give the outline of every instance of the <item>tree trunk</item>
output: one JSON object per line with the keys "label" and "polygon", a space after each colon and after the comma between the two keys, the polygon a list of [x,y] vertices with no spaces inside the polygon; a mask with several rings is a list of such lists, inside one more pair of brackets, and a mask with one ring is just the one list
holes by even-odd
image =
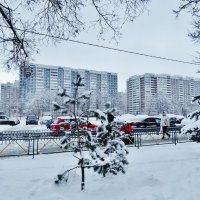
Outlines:
{"label": "tree trunk", "polygon": [[81,173],[82,177],[81,186],[81,190],[84,190],[85,188],[85,175],[83,163],[83,158],[81,161]]}

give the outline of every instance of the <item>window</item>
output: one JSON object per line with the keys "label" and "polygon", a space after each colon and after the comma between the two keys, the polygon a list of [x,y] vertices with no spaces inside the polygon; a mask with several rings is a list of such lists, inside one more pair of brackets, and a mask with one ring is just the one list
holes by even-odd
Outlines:
{"label": "window", "polygon": [[0,119],[6,119],[6,116],[0,116]]}
{"label": "window", "polygon": [[158,118],[154,120],[156,120],[156,123],[160,123],[161,121],[162,120]]}
{"label": "window", "polygon": [[146,119],[143,121],[147,123],[150,122],[150,118]]}
{"label": "window", "polygon": [[156,119],[154,118],[150,118],[150,122],[153,123],[157,122],[156,121]]}

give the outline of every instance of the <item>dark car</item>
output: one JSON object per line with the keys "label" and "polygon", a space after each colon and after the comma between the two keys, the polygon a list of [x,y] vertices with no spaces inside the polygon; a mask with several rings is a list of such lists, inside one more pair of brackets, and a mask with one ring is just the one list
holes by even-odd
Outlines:
{"label": "dark car", "polygon": [[180,124],[181,124],[181,123],[184,118],[182,117],[183,118],[178,117],[180,118],[174,117],[170,117],[169,119],[170,123],[170,127],[175,127]]}
{"label": "dark car", "polygon": [[160,120],[160,118],[152,117],[147,117],[149,118],[142,119],[138,119],[138,121],[133,122],[132,125],[138,128],[153,127],[160,127],[161,118]]}
{"label": "dark car", "polygon": [[176,127],[177,122],[177,118],[175,117],[171,117],[170,119],[169,117],[170,127]]}
{"label": "dark car", "polygon": [[19,119],[15,118],[10,118],[5,115],[0,115],[0,125],[9,125],[13,126],[16,125],[20,123]]}
{"label": "dark car", "polygon": [[28,125],[33,124],[38,125],[38,119],[36,115],[28,115],[26,118],[26,125]]}

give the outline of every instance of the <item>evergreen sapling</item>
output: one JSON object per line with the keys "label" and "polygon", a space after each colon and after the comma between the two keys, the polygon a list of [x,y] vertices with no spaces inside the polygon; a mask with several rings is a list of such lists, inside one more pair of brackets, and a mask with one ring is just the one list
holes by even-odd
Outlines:
{"label": "evergreen sapling", "polygon": [[[58,95],[64,97],[63,105],[60,105],[56,102],[54,102],[54,106],[55,110],[59,110],[63,113],[71,113],[74,118],[74,122],[71,123],[71,130],[65,134],[61,141],[63,148],[67,149],[71,149],[75,158],[78,159],[77,166],[67,170],[61,174],[57,175],[55,183],[60,183],[68,180],[70,171],[80,168],[81,170],[81,190],[84,190],[85,186],[85,168],[93,168],[94,171],[100,174],[104,177],[108,174],[112,174],[116,175],[120,172],[125,174],[125,168],[124,166],[128,164],[127,156],[128,152],[124,143],[120,139],[115,137],[113,126],[114,115],[115,109],[111,107],[111,103],[109,102],[105,104],[106,109],[103,111],[99,110],[89,109],[81,113],[79,112],[78,108],[82,102],[83,104],[90,99],[91,92],[85,92],[79,95],[78,93],[79,87],[85,86],[83,85],[81,76],[78,74],[75,82],[73,83],[74,87],[74,94],[71,98],[67,93],[66,95],[66,90],[60,88]],[[83,116],[89,118],[91,114],[97,118],[101,121],[101,125],[97,128],[95,135],[90,129],[86,128],[79,128],[80,124],[83,123]],[[73,106],[73,110],[69,110],[69,104]],[[87,150],[89,152],[87,154],[83,154],[83,150]],[[88,123],[88,120],[85,121]]]}
{"label": "evergreen sapling", "polygon": [[[181,132],[185,134],[188,134],[189,139],[193,141],[200,142],[200,108],[195,111],[189,114],[188,114],[187,118],[188,120],[188,124],[181,129]],[[195,96],[197,97],[194,97],[192,101],[194,102],[198,102],[199,106],[200,104],[200,96]]]}

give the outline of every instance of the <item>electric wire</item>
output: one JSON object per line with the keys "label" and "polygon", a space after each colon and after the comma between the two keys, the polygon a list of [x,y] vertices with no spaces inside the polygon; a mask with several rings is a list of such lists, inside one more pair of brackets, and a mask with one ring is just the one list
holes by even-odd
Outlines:
{"label": "electric wire", "polygon": [[[15,27],[15,29],[19,31],[28,33],[36,35],[43,36],[51,38],[65,41],[70,42],[76,43],[89,46],[111,50],[125,53],[138,55],[140,56],[149,57],[151,58],[163,60],[175,62],[186,64],[195,65],[199,65],[199,63],[197,62],[184,61],[184,60],[177,59],[165,57],[154,55],[152,55],[144,53],[133,51],[122,49],[106,46],[93,43],[86,42],[77,40],[75,40],[63,37],[58,36],[54,36],[49,34],[42,33],[30,30],[24,30]],[[9,28],[9,27],[2,25],[0,25],[2,27],[10,29]]]}

